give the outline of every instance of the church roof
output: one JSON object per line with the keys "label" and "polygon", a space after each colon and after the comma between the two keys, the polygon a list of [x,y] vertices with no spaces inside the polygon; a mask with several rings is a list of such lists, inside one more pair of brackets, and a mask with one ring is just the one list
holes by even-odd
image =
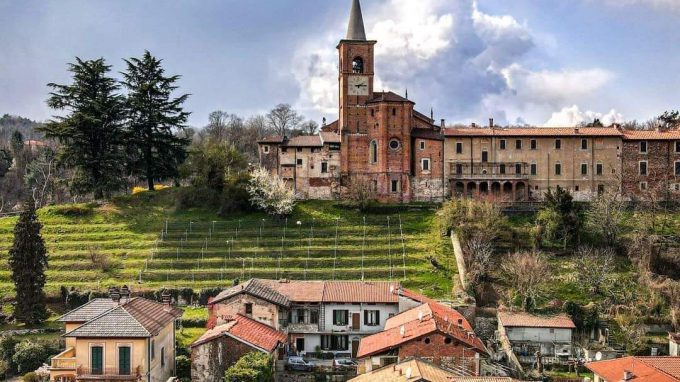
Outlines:
{"label": "church roof", "polygon": [[351,9],[348,27],[346,39],[350,40],[367,41],[364,25],[360,2],[359,0],[353,0],[352,8]]}
{"label": "church roof", "polygon": [[389,92],[373,92],[373,98],[369,99],[366,103],[389,102],[409,102],[413,103],[413,102],[393,92],[389,91]]}

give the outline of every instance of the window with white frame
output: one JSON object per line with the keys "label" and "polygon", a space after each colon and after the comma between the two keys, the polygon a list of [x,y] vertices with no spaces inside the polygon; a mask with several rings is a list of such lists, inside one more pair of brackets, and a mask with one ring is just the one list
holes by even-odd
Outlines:
{"label": "window with white frame", "polygon": [[425,146],[426,147],[425,141],[421,140],[420,143],[420,150],[425,150]]}
{"label": "window with white frame", "polygon": [[430,171],[430,158],[422,158],[421,161],[421,167],[422,171]]}
{"label": "window with white frame", "polygon": [[582,163],[581,166],[581,175],[588,175],[588,164],[586,163]]}
{"label": "window with white frame", "polygon": [[646,141],[643,141],[639,142],[639,153],[644,154],[646,154],[648,151],[648,142]]}
{"label": "window with white frame", "polygon": [[392,180],[391,183],[391,192],[393,193],[397,193],[401,191],[401,187],[400,182],[399,180]]}
{"label": "window with white frame", "polygon": [[588,148],[588,139],[582,139],[581,142],[581,150],[587,150]]}
{"label": "window with white frame", "polygon": [[507,144],[507,140],[505,139],[501,139],[499,143],[499,146],[500,150],[506,150]]}
{"label": "window with white frame", "polygon": [[644,181],[639,183],[639,187],[640,191],[646,191],[648,187],[647,182]]}
{"label": "window with white frame", "polygon": [[265,153],[269,153],[270,151],[270,147],[269,145],[265,145],[264,147],[263,145],[263,152]]}
{"label": "window with white frame", "polygon": [[378,310],[365,310],[364,313],[364,324],[368,326],[378,326],[380,323],[380,311]]}

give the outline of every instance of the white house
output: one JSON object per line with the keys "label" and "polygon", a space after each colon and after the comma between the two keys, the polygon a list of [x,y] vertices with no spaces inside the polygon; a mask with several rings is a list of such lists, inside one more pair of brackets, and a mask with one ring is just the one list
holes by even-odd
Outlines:
{"label": "white house", "polygon": [[505,312],[501,311],[498,315],[498,336],[502,344],[504,340],[509,341],[513,353],[522,364],[529,364],[535,362],[535,356],[539,351],[544,363],[553,363],[572,358],[572,337],[575,326],[572,320],[567,315],[545,316],[537,316],[524,313]]}
{"label": "white house", "polygon": [[677,357],[680,356],[680,332],[676,333],[669,333],[669,355]]}

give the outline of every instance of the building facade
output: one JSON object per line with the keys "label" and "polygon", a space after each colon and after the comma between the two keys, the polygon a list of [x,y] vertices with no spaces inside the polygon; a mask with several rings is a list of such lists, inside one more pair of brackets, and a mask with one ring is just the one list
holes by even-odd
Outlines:
{"label": "building facade", "polygon": [[164,382],[175,375],[175,321],[182,315],[182,311],[171,306],[169,302],[161,303],[141,298],[127,298],[125,294],[111,299],[95,299],[63,316],[58,320],[65,324],[66,332],[65,336],[66,350],[51,359],[50,372],[50,381],[61,382],[99,381],[104,380]]}
{"label": "building facade", "polygon": [[469,126],[446,129],[444,119],[436,125],[433,112],[429,117],[415,110],[415,103],[406,96],[375,90],[375,47],[379,41],[367,40],[359,0],[354,0],[346,38],[338,43],[338,120],[324,126],[318,135],[292,138],[282,137],[268,137],[259,142],[261,165],[290,182],[300,199],[337,199],[345,197],[354,187],[371,187],[378,200],[386,202],[437,201],[453,197],[471,197],[510,202],[540,200],[546,192],[559,186],[572,192],[576,200],[589,200],[600,193],[610,190],[620,191],[628,199],[654,196],[665,199],[680,195],[680,128],[667,131],[623,131],[620,126],[604,127],[547,128],[497,128],[491,119],[488,127]]}

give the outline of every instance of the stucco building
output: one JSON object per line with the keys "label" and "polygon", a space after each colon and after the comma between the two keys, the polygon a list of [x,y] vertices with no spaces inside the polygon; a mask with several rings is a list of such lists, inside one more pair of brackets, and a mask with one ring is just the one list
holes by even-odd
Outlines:
{"label": "stucco building", "polygon": [[175,375],[175,321],[182,315],[182,311],[171,306],[169,296],[161,303],[141,298],[130,298],[124,287],[121,292],[113,291],[111,299],[95,299],[59,318],[65,325],[66,332],[63,336],[66,344],[66,350],[51,359],[50,382],[99,381],[105,380],[163,382]]}

